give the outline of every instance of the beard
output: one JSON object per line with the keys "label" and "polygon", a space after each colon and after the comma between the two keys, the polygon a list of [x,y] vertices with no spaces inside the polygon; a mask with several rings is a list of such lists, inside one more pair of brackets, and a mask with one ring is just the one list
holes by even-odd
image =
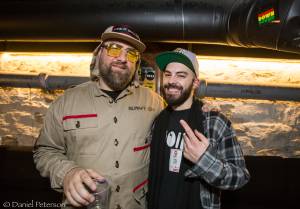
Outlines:
{"label": "beard", "polygon": [[[191,85],[187,86],[189,87],[185,89],[183,89],[183,87],[176,84],[167,84],[163,86],[163,96],[166,101],[168,105],[173,106],[179,106],[185,102],[189,97],[192,91],[193,86],[192,82]],[[180,91],[179,97],[178,95],[168,94],[165,90],[169,88],[174,88]]]}
{"label": "beard", "polygon": [[[127,65],[126,65],[121,62],[118,61],[114,62],[110,63],[112,64],[106,65],[104,63],[100,63],[99,66],[99,74],[100,76],[106,84],[109,87],[114,91],[119,91],[125,89],[131,81],[134,73],[129,69]],[[113,65],[119,65],[117,66],[123,70],[121,71],[115,71],[111,68],[113,68]]]}

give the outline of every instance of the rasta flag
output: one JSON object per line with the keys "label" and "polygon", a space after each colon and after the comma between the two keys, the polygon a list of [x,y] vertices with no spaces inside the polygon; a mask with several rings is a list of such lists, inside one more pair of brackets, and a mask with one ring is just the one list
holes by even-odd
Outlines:
{"label": "rasta flag", "polygon": [[259,25],[263,25],[264,24],[269,23],[275,20],[275,13],[274,8],[270,8],[272,9],[269,9],[265,11],[258,14],[258,21]]}

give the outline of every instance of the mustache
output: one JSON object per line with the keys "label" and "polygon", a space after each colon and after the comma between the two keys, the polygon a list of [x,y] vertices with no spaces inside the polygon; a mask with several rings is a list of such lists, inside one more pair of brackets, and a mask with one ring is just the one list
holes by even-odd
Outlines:
{"label": "mustache", "polygon": [[111,66],[118,66],[120,68],[124,69],[128,69],[127,65],[123,62],[121,61],[115,61],[111,63]]}
{"label": "mustache", "polygon": [[183,87],[178,85],[174,83],[168,83],[170,84],[165,84],[163,87],[167,89],[172,88],[178,89],[179,90],[183,90]]}

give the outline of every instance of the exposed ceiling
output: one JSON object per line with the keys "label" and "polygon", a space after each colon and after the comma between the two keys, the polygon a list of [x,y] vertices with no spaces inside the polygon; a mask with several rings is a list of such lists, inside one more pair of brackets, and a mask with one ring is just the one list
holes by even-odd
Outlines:
{"label": "exposed ceiling", "polygon": [[0,50],[21,48],[28,44],[32,46],[46,45],[59,48],[66,44],[70,46],[75,44],[82,43],[83,48],[92,46],[99,40],[100,34],[107,26],[124,23],[131,25],[140,35],[144,41],[152,43],[188,43],[197,48],[198,44],[207,44],[220,45],[220,50],[224,45],[231,46],[237,46],[247,48],[260,48],[276,50],[300,54],[300,0],[177,0],[100,0],[28,0],[24,1],[16,0],[1,1],[0,16]]}

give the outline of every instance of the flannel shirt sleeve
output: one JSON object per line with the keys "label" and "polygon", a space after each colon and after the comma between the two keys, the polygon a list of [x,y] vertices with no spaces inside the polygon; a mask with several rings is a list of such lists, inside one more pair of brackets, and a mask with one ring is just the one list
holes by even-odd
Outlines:
{"label": "flannel shirt sleeve", "polygon": [[219,113],[215,112],[206,112],[206,119],[204,123],[204,128],[206,137],[208,138],[210,143],[208,148],[195,165],[190,169],[186,171],[185,175],[188,177],[199,177],[212,186],[220,189],[227,190],[234,190],[239,188],[246,184],[250,180],[250,175],[246,167],[245,162],[243,155],[242,150],[236,138],[235,132],[231,126],[231,122],[223,115]]}

